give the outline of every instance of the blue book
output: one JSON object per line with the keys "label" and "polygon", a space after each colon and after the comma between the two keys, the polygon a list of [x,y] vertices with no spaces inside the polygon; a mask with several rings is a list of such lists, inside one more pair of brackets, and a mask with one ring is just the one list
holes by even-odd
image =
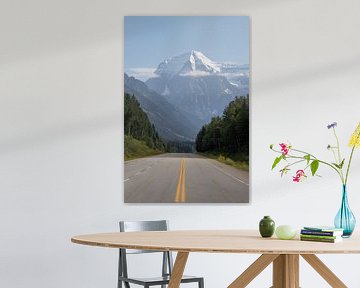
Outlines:
{"label": "blue book", "polygon": [[301,230],[301,234],[305,235],[309,235],[328,236],[339,236],[343,235],[343,230],[342,228],[338,228],[327,226],[306,226]]}

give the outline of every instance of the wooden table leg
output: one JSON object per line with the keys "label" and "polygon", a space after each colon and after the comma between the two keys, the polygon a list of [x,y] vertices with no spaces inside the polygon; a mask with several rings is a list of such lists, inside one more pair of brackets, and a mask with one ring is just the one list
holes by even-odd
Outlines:
{"label": "wooden table leg", "polygon": [[316,270],[331,287],[340,288],[347,288],[347,286],[329,269],[316,255],[312,254],[302,254],[301,256]]}
{"label": "wooden table leg", "polygon": [[299,288],[299,255],[285,254],[281,254],[278,258],[274,260],[273,265],[273,288]]}
{"label": "wooden table leg", "polygon": [[280,255],[277,254],[264,254],[261,256],[253,263],[235,280],[227,287],[229,288],[244,288],[271,263]]}
{"label": "wooden table leg", "polygon": [[179,288],[186,264],[188,258],[189,252],[178,252],[176,258],[173,269],[168,287],[169,288]]}

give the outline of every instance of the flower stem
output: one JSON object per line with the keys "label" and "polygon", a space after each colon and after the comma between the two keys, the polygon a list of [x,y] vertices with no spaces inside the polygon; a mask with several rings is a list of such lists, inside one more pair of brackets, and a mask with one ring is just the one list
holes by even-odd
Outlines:
{"label": "flower stem", "polygon": [[[324,164],[330,167],[336,171],[339,176],[342,183],[345,184],[344,178],[343,177],[339,171],[339,169],[333,165],[322,160],[318,159],[313,155],[304,151],[299,150],[295,149],[290,149],[293,151],[301,153],[308,155],[310,155],[310,161],[316,160],[320,163]],[[285,155],[286,158],[299,159],[304,159],[304,158],[299,156],[295,156],[287,154],[288,155]],[[284,153],[280,151],[272,148],[270,149],[280,154],[282,154]],[[359,135],[360,137],[360,132]]]}
{"label": "flower stem", "polygon": [[[333,165],[331,164],[316,158],[315,156],[305,151],[300,150],[291,148],[291,150],[296,152],[308,155],[311,155],[309,156],[313,158],[309,160],[318,160],[320,164],[321,163],[324,164],[330,167],[336,171],[340,178],[342,183],[344,184],[345,183],[344,178],[341,172],[342,172],[341,169],[339,169]],[[304,158],[302,157],[288,155],[286,155],[286,157],[297,158]],[[282,152],[274,150],[275,151],[281,153],[283,153]]]}
{"label": "flower stem", "polygon": [[[336,171],[340,178],[343,184],[345,184],[344,180],[338,169],[334,166],[326,162],[316,158],[317,157],[314,157],[309,159],[311,160],[315,160],[320,161],[318,162],[326,165],[332,168]],[[303,159],[303,157],[288,155],[285,157],[296,159]],[[308,154],[307,152],[306,154]]]}
{"label": "flower stem", "polygon": [[341,162],[342,164],[342,158],[340,152],[339,140],[335,129],[333,126],[334,137],[335,136],[337,144],[337,147],[336,147],[338,154],[338,161],[337,161],[340,168],[339,169],[340,174],[342,179],[343,184],[346,184],[346,181],[344,181],[344,177]]}
{"label": "flower stem", "polygon": [[341,161],[340,149],[338,136],[337,136],[335,128],[333,128],[333,132],[336,139],[337,145],[336,150],[337,148],[338,154],[338,164],[340,164],[342,160]]}
{"label": "flower stem", "polygon": [[330,149],[333,155],[335,162],[338,163],[338,160],[335,154],[334,148],[331,147]]}
{"label": "flower stem", "polygon": [[304,159],[300,159],[302,160],[299,160],[285,166],[286,168],[290,167],[294,165],[302,162],[306,160]]}
{"label": "flower stem", "polygon": [[353,154],[356,146],[354,145],[351,152],[348,165],[346,173],[344,185],[348,184],[347,183],[349,171],[352,160]]}
{"label": "flower stem", "polygon": [[300,150],[296,149],[292,149],[294,148],[290,149],[293,150],[293,151],[305,154],[309,155],[314,158],[316,159],[317,158],[313,155],[305,151]]}

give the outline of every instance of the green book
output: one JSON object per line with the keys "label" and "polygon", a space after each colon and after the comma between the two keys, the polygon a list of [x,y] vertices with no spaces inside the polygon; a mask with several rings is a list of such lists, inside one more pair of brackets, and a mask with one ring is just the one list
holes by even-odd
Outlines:
{"label": "green book", "polygon": [[322,239],[332,239],[343,238],[340,236],[330,236],[318,235],[314,235],[300,234],[301,237],[306,238]]}
{"label": "green book", "polygon": [[303,241],[308,241],[319,242],[330,243],[334,243],[341,242],[342,241],[342,237],[335,237],[334,239],[328,238],[322,238],[306,237],[300,236],[300,240]]}

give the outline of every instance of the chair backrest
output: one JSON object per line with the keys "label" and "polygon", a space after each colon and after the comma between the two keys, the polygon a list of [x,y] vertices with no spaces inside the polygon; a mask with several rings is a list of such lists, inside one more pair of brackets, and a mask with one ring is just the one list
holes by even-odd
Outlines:
{"label": "chair backrest", "polygon": [[[119,222],[120,228],[120,232],[130,232],[151,231],[167,231],[169,226],[167,220],[158,220],[154,221],[121,221]],[[130,249],[126,249],[126,254],[130,254],[151,253],[155,253],[160,251],[141,250],[131,249]]]}
{"label": "chair backrest", "polygon": [[[172,271],[173,263],[172,254],[168,251],[163,252],[161,251],[137,250],[133,249],[119,249],[119,268],[118,275],[121,276],[128,277],[127,266],[127,259],[126,255],[129,254],[152,253],[163,253],[162,268],[162,276],[171,275]],[[120,228],[120,232],[126,232],[149,231],[167,231],[169,227],[167,220],[160,220],[156,221],[119,221]],[[125,287],[130,287],[128,282]]]}

